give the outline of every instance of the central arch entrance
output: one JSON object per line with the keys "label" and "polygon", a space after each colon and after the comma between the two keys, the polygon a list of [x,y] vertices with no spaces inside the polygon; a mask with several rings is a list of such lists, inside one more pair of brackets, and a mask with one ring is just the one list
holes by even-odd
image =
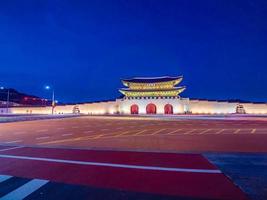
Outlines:
{"label": "central arch entrance", "polygon": [[156,114],[157,113],[157,109],[155,104],[151,103],[147,105],[146,108],[146,113],[149,114]]}
{"label": "central arch entrance", "polygon": [[132,115],[133,114],[138,114],[139,113],[139,109],[138,105],[134,104],[135,105],[132,105],[130,109]]}
{"label": "central arch entrance", "polygon": [[164,113],[167,114],[173,114],[173,106],[170,104],[166,104],[164,107]]}

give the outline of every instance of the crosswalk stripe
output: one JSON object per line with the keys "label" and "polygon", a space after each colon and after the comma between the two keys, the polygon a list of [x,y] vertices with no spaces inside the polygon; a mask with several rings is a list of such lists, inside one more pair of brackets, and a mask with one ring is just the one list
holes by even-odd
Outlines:
{"label": "crosswalk stripe", "polygon": [[5,181],[11,178],[13,176],[4,175],[0,175],[0,183]]}
{"label": "crosswalk stripe", "polygon": [[29,195],[37,190],[50,181],[47,180],[33,179],[20,187],[14,190],[6,195],[2,197],[1,196],[1,200],[21,200],[25,198]]}

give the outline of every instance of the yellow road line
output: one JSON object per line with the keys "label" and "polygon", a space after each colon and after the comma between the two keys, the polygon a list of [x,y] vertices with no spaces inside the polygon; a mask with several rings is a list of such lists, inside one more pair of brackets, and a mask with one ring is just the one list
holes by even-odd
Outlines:
{"label": "yellow road line", "polygon": [[208,132],[209,131],[213,129],[207,129],[203,131],[198,134],[203,134]]}
{"label": "yellow road line", "polygon": [[155,135],[160,132],[165,130],[167,129],[160,129],[156,131],[149,135]]}
{"label": "yellow road line", "polygon": [[251,132],[251,133],[255,133],[256,131],[256,129],[252,129]]}
{"label": "yellow road line", "polygon": [[182,130],[183,129],[177,129],[168,133],[166,134],[169,135],[170,135]]}
{"label": "yellow road line", "polygon": [[134,134],[133,136],[137,136],[146,131],[146,129],[141,131],[140,131]]}
{"label": "yellow road line", "polygon": [[191,130],[184,133],[185,134],[189,134],[195,131],[197,129],[193,129]]}
{"label": "yellow road line", "polygon": [[219,134],[223,132],[224,131],[226,130],[224,129],[222,129],[218,131],[214,134]]}
{"label": "yellow road line", "polygon": [[112,138],[121,137],[125,134],[129,133],[131,131],[125,131],[123,132],[118,134],[114,133],[111,134],[117,134],[115,135],[107,136],[103,135],[105,136],[101,138]]}
{"label": "yellow road line", "polygon": [[240,132],[241,130],[242,129],[238,129],[234,131],[234,134],[236,134]]}

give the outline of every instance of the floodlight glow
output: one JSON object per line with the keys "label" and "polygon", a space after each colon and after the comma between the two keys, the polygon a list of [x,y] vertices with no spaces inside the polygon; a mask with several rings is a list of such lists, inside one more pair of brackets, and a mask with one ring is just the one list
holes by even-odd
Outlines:
{"label": "floodlight glow", "polygon": [[50,89],[50,86],[45,86],[45,89],[48,90]]}

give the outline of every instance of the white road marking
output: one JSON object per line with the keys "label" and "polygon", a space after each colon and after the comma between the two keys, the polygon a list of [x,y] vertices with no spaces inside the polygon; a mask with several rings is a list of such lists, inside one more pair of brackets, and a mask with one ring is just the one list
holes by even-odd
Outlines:
{"label": "white road marking", "polygon": [[199,173],[203,173],[218,174],[223,173],[219,170],[213,169],[201,169],[181,168],[177,168],[161,167],[151,166],[131,165],[125,164],[105,163],[96,162],[80,161],[70,160],[60,159],[44,158],[38,157],[20,156],[8,155],[0,154],[0,158],[5,158],[16,159],[27,160],[42,161],[60,163],[73,164],[82,165],[111,167],[118,168],[138,169],[145,170],[150,170],[165,171],[182,172]]}
{"label": "white road marking", "polygon": [[17,200],[21,200],[25,198],[43,186],[50,181],[47,180],[34,179],[26,183],[20,187],[14,190],[6,195],[2,197],[1,196],[1,200],[13,200],[11,199]]}
{"label": "white road marking", "polygon": [[69,134],[62,134],[62,136],[69,136],[74,134],[71,133],[67,133]]}
{"label": "white road marking", "polygon": [[13,176],[4,175],[0,175],[0,183],[5,181],[11,178]]}
{"label": "white road marking", "polygon": [[1,149],[0,152],[11,150],[16,149],[23,148],[23,146],[18,146],[16,147],[12,147],[4,149]]}
{"label": "white road marking", "polygon": [[66,128],[62,127],[58,127],[57,130],[64,130]]}
{"label": "white road marking", "polygon": [[9,144],[10,144],[22,142],[22,140],[14,140],[16,141],[10,141],[4,143]]}
{"label": "white road marking", "polygon": [[39,137],[35,139],[38,140],[47,139],[51,137],[49,136],[42,136],[44,137]]}

